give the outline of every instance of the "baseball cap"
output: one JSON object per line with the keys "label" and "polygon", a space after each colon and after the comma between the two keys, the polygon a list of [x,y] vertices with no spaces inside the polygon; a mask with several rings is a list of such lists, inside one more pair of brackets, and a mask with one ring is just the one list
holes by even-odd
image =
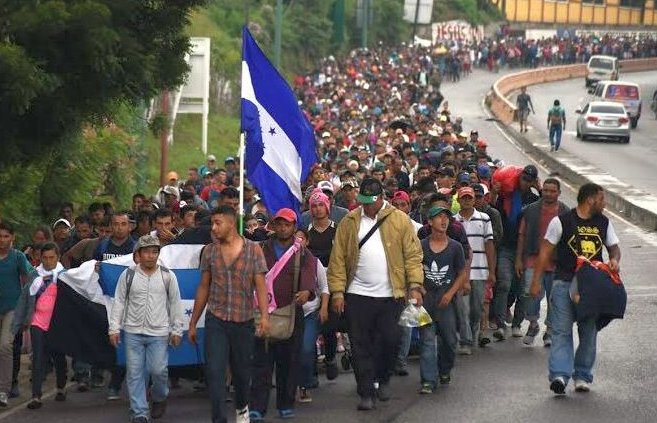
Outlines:
{"label": "baseball cap", "polygon": [[152,235],[148,234],[140,237],[137,242],[135,249],[135,251],[139,251],[140,249],[148,247],[161,247],[161,245],[159,239]]}
{"label": "baseball cap", "polygon": [[342,188],[349,187],[353,188],[357,188],[359,187],[358,182],[354,179],[349,179],[342,182]]}
{"label": "baseball cap", "polygon": [[216,156],[212,154],[211,154],[207,156],[207,160],[210,161],[216,161]]}
{"label": "baseball cap", "polygon": [[321,136],[321,138],[328,138],[330,137],[330,133],[328,132],[323,132]]}
{"label": "baseball cap", "polygon": [[470,135],[477,135],[479,134],[477,130],[471,130]]}
{"label": "baseball cap", "polygon": [[288,208],[282,208],[277,211],[277,212],[272,220],[275,220],[280,218],[287,221],[287,222],[294,223],[296,222],[297,218],[296,214],[292,209]]}
{"label": "baseball cap", "polygon": [[359,193],[357,197],[358,201],[363,204],[371,204],[377,201],[383,193],[383,184],[377,179],[368,177],[363,180],[361,184]]}
{"label": "baseball cap", "polygon": [[410,198],[408,194],[404,191],[400,190],[394,193],[392,197],[391,202],[392,202],[396,201],[394,200],[403,201],[407,203],[410,203]]}
{"label": "baseball cap", "polygon": [[458,190],[458,197],[459,199],[465,196],[469,196],[468,195],[474,198],[475,195],[474,192],[473,188],[469,187],[463,187]]}
{"label": "baseball cap", "polygon": [[463,131],[458,134],[458,137],[463,138],[467,138],[468,136],[468,134],[464,131]]}
{"label": "baseball cap", "polygon": [[538,172],[537,168],[533,165],[526,165],[521,174],[522,178],[529,181],[533,181],[537,179],[538,177]]}
{"label": "baseball cap", "polygon": [[460,172],[457,176],[456,182],[457,184],[466,183],[470,184],[470,177],[469,173],[465,172]]}
{"label": "baseball cap", "polygon": [[53,223],[52,227],[55,228],[59,225],[62,224],[63,224],[69,228],[69,229],[72,227],[70,222],[66,219],[62,218],[60,218]]}
{"label": "baseball cap", "polygon": [[162,191],[165,194],[173,195],[177,197],[179,197],[179,192],[177,188],[173,186],[165,186]]}
{"label": "baseball cap", "polygon": [[440,122],[447,122],[447,117],[446,115],[442,115],[440,118]]}
{"label": "baseball cap", "polygon": [[477,142],[477,147],[480,148],[486,148],[487,146],[487,142],[485,140],[479,139]]}
{"label": "baseball cap", "polygon": [[476,171],[479,177],[486,178],[486,179],[491,177],[491,172],[490,167],[486,164],[481,164],[477,165]]}
{"label": "baseball cap", "polygon": [[439,175],[443,175],[451,177],[454,177],[455,175],[454,171],[452,168],[448,167],[440,167],[435,173]]}
{"label": "baseball cap", "polygon": [[473,184],[472,187],[473,190],[476,195],[484,196],[485,195],[489,192],[488,189],[485,184]]}
{"label": "baseball cap", "polygon": [[235,162],[235,158],[231,156],[229,156],[225,158],[224,163]]}
{"label": "baseball cap", "polygon": [[376,146],[379,147],[385,147],[387,146],[386,142],[382,141],[384,140],[380,140],[376,142]]}
{"label": "baseball cap", "polygon": [[317,184],[317,188],[321,189],[324,193],[324,191],[328,191],[332,194],[334,193],[334,189],[333,184],[329,181],[321,181]]}
{"label": "baseball cap", "polygon": [[448,216],[452,216],[452,214],[450,210],[446,208],[436,206],[432,207],[431,207],[427,213],[427,217],[430,219],[442,213],[444,213],[448,215]]}

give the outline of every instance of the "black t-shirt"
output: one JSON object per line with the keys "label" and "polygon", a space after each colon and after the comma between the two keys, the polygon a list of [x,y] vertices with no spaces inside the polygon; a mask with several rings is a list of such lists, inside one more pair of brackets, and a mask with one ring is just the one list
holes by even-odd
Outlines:
{"label": "black t-shirt", "polygon": [[135,244],[135,240],[130,236],[121,245],[117,245],[110,239],[104,239],[100,241],[95,255],[94,259],[101,261],[104,261],[133,253],[133,249]]}
{"label": "black t-shirt", "polygon": [[330,225],[322,232],[317,231],[310,223],[308,230],[308,248],[320,261],[324,267],[328,267],[328,265],[337,228],[335,222],[331,221]]}
{"label": "black t-shirt", "polygon": [[426,238],[421,241],[423,253],[424,287],[427,292],[427,300],[425,300],[425,307],[429,313],[433,316],[438,302],[442,296],[454,283],[457,275],[465,266],[465,259],[462,247],[460,243],[448,237],[448,244],[443,250],[437,253],[430,249],[430,239]]}

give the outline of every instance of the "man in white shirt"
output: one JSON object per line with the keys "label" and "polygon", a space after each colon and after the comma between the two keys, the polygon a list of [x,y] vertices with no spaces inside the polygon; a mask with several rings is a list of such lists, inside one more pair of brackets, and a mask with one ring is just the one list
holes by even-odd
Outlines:
{"label": "man in white shirt", "polygon": [[168,393],[168,345],[176,346],[180,345],[183,328],[182,308],[179,288],[175,273],[157,264],[161,245],[158,239],[150,235],[144,235],[138,241],[134,252],[139,264],[124,271],[119,278],[109,322],[109,341],[116,348],[120,341],[120,332],[123,328],[126,355],[127,385],[133,423],[149,423],[149,406],[146,394],[146,383],[148,379],[144,374],[149,374],[152,382],[151,395],[153,403],[151,417],[155,419],[162,417],[165,412]]}

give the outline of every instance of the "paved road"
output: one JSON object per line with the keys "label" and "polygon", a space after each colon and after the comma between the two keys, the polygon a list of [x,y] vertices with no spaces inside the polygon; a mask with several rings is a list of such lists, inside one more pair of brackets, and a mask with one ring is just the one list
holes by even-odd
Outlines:
{"label": "paved road", "polygon": [[548,135],[546,125],[548,111],[555,99],[559,98],[567,113],[567,130],[562,142],[562,148],[591,163],[625,183],[649,193],[657,194],[657,173],[655,167],[657,160],[657,122],[649,107],[652,95],[657,86],[657,71],[650,72],[621,74],[621,79],[640,84],[643,101],[643,110],[637,128],[632,131],[630,143],[626,145],[614,142],[584,141],[575,138],[575,123],[578,115],[574,112],[587,95],[582,78],[530,87],[528,91],[532,97],[537,115],[530,115],[529,121],[533,131],[538,131],[547,145]]}
{"label": "paved road", "polygon": [[[654,422],[657,411],[657,375],[654,364],[655,340],[657,336],[657,289],[653,276],[657,268],[657,234],[645,232],[612,215],[612,221],[619,235],[624,256],[621,263],[629,295],[627,319],[614,322],[600,334],[595,381],[591,394],[576,394],[570,390],[565,398],[554,398],[548,389],[546,363],[548,350],[538,346],[531,348],[523,347],[519,339],[494,344],[485,350],[477,350],[473,356],[458,359],[451,386],[439,389],[434,395],[421,396],[416,393],[419,381],[417,362],[412,362],[410,376],[392,380],[393,399],[370,413],[355,412],[357,398],[352,374],[343,374],[334,382],[328,382],[321,376],[321,387],[313,392],[314,403],[298,405],[296,422],[356,423],[389,422],[393,423],[456,422],[472,423],[525,422],[582,422],[611,423],[629,421],[637,423]],[[497,75],[479,72],[460,84],[445,84],[444,92],[456,114],[464,117],[466,128],[477,128],[488,141],[494,157],[503,157],[508,163],[523,164],[530,162],[514,144],[503,137],[478,103]],[[60,404],[47,399],[41,411],[20,410],[6,419],[12,423],[77,422],[109,423],[127,421],[126,401],[106,404],[101,391],[84,394],[70,393],[68,403]],[[161,422],[208,422],[208,403],[202,395],[194,393],[187,387],[172,394],[168,415]],[[574,204],[574,193],[565,186],[562,198],[569,204]],[[546,170],[540,169],[544,178]]]}

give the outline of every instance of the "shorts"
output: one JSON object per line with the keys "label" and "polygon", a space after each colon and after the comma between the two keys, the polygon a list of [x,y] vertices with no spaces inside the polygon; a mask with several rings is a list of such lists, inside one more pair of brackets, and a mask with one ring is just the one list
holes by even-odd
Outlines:
{"label": "shorts", "polygon": [[529,109],[522,109],[518,111],[518,117],[520,122],[526,122],[527,119],[529,114]]}

